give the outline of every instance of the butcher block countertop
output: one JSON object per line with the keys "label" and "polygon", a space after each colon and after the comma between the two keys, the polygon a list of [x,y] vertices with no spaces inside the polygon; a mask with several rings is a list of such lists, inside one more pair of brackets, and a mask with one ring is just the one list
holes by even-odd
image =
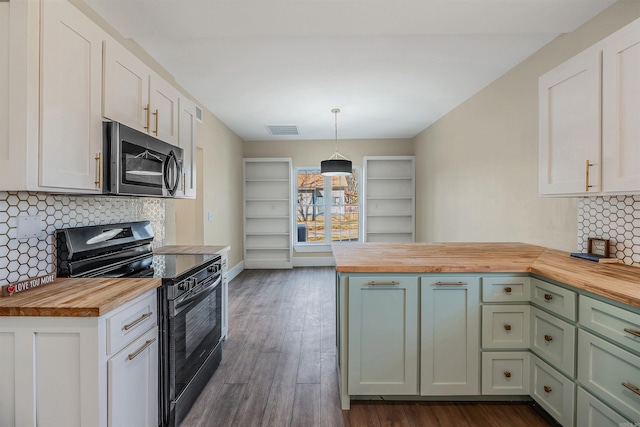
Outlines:
{"label": "butcher block countertop", "polygon": [[149,291],[161,287],[161,279],[139,278],[57,278],[53,283],[33,289],[8,297],[0,297],[0,316],[41,316],[64,317],[96,317],[101,316]]}
{"label": "butcher block countertop", "polygon": [[199,254],[221,254],[230,250],[229,246],[196,245],[168,245],[156,249],[155,248],[153,252],[157,254],[186,254],[190,255]]}
{"label": "butcher block countertop", "polygon": [[333,243],[332,248],[338,272],[349,273],[481,273],[533,273],[640,309],[640,268],[621,264],[601,264],[571,257],[569,253],[533,245],[517,243],[346,243]]}

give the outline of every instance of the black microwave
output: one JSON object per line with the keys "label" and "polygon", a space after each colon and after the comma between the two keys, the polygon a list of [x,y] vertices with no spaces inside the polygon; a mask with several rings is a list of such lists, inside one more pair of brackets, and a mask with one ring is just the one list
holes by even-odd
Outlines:
{"label": "black microwave", "polygon": [[160,140],[149,135],[116,122],[104,122],[103,127],[103,151],[104,155],[103,172],[103,194],[164,197],[174,197],[180,185],[183,165],[183,149]]}

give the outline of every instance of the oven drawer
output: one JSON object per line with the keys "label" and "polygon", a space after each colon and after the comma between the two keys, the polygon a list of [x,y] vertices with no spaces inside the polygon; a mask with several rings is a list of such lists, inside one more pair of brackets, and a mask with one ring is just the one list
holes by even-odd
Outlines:
{"label": "oven drawer", "polygon": [[152,290],[116,310],[106,318],[107,355],[111,355],[116,353],[139,337],[151,328],[157,325],[158,318],[157,307],[157,290]]}

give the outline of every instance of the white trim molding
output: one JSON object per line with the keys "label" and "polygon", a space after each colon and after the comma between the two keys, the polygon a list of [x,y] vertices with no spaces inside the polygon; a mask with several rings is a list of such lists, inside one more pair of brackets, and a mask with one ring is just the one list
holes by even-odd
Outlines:
{"label": "white trim molding", "polygon": [[232,280],[241,273],[244,269],[244,261],[241,261],[232,268],[228,270],[228,274],[227,272],[229,282]]}
{"label": "white trim molding", "polygon": [[333,256],[327,257],[293,257],[293,267],[313,267],[328,266],[332,267],[336,265],[335,260]]}

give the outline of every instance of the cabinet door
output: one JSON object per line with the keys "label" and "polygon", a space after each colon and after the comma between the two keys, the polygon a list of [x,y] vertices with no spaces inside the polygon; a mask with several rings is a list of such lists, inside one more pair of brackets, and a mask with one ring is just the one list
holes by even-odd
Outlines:
{"label": "cabinet door", "polygon": [[124,124],[139,131],[147,133],[152,120],[149,108],[149,83],[150,69],[140,60],[125,48],[114,40],[106,40],[105,45],[103,94],[104,98],[103,113],[104,117]]}
{"label": "cabinet door", "polygon": [[529,383],[530,379],[530,354],[527,350],[526,352],[482,352],[482,395],[530,395],[530,389]]}
{"label": "cabinet door", "polygon": [[541,195],[555,195],[596,193],[600,191],[601,145],[601,99],[600,95],[601,75],[601,52],[596,49],[589,49],[539,78],[539,190]]}
{"label": "cabinet door", "polygon": [[531,355],[531,397],[554,418],[563,426],[573,426],[575,397],[575,384],[569,379],[560,373],[552,367],[534,355]]}
{"label": "cabinet door", "polygon": [[482,345],[483,349],[528,349],[530,345],[530,305],[484,305],[482,308]]}
{"label": "cabinet door", "polygon": [[134,426],[158,426],[158,357],[157,328],[154,327],[107,362],[108,382],[108,423],[109,427]]}
{"label": "cabinet door", "polygon": [[182,196],[192,198],[196,198],[196,110],[195,105],[192,101],[180,96],[179,103],[180,110],[179,119],[179,134],[178,145],[184,150],[183,167],[183,177]]}
{"label": "cabinet door", "polygon": [[40,167],[39,186],[96,192],[101,192],[99,158],[102,147],[101,87],[102,65],[102,45],[105,35],[98,26],[68,2],[57,1],[53,2],[46,1],[42,3],[41,94],[41,123],[39,159]]}
{"label": "cabinet door", "polygon": [[349,294],[349,326],[348,395],[416,395],[418,390],[418,286],[416,277],[395,277],[394,276],[348,277]]}
{"label": "cabinet door", "polygon": [[638,119],[640,115],[640,23],[635,22],[610,38],[610,42],[603,48],[603,73],[602,80],[603,114],[602,118],[603,128],[603,178],[603,191],[612,192],[640,192],[640,184],[640,123]]}
{"label": "cabinet door", "polygon": [[178,143],[178,120],[179,110],[178,106],[179,94],[175,88],[159,77],[154,74],[151,74],[149,86],[149,97],[151,108],[151,129],[150,134],[166,142],[177,145]]}
{"label": "cabinet door", "polygon": [[480,326],[479,279],[475,277],[429,276],[421,278],[421,395],[479,395],[480,360],[479,343]]}
{"label": "cabinet door", "polygon": [[576,327],[554,316],[534,307],[531,311],[531,350],[538,355],[572,378],[575,374],[575,361]]}

